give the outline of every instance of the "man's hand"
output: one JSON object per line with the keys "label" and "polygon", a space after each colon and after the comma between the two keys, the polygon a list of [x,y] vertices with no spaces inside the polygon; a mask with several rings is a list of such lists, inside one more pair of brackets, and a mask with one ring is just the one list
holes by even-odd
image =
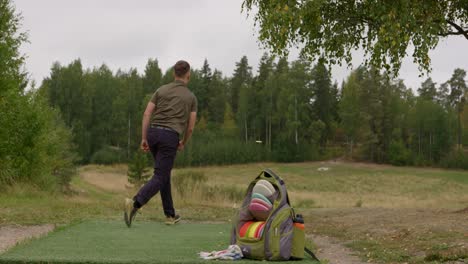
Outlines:
{"label": "man's hand", "polygon": [[145,152],[148,152],[150,150],[149,147],[148,143],[146,139],[142,139],[141,145],[141,149]]}
{"label": "man's hand", "polygon": [[183,141],[179,141],[178,147],[178,151],[183,151],[184,149],[184,145]]}

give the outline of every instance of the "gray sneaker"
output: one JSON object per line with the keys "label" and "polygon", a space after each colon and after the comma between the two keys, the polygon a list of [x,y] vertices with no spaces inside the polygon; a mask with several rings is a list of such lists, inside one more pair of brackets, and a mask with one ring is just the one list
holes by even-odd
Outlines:
{"label": "gray sneaker", "polygon": [[131,224],[135,217],[137,213],[138,209],[133,207],[134,200],[127,198],[125,199],[124,214],[124,220],[126,224],[130,229],[131,225]]}
{"label": "gray sneaker", "polygon": [[180,215],[176,215],[173,217],[167,217],[165,223],[167,225],[173,225],[179,222],[181,219]]}

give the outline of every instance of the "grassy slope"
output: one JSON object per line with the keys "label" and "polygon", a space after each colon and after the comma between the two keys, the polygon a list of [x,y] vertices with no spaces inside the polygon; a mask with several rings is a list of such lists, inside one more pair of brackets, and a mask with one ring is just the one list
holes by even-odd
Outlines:
{"label": "grassy slope", "polygon": [[[173,226],[168,226],[153,222],[138,222],[129,230],[122,222],[108,221],[96,221],[94,222],[84,222],[55,232],[48,236],[17,247],[0,257],[0,263],[9,263],[13,262],[22,263],[146,263],[206,263],[206,261],[198,258],[197,253],[201,251],[223,250],[229,242],[229,224],[188,224]],[[236,261],[236,263],[256,263],[252,261]],[[309,260],[300,263],[314,263]]]}
{"label": "grassy slope", "polygon": [[[468,172],[421,168],[398,167],[348,163],[321,163],[275,164],[256,164],[180,169],[174,172],[175,177],[190,171],[204,172],[207,180],[189,188],[173,184],[176,207],[185,219],[197,221],[228,221],[239,202],[248,183],[265,167],[270,167],[285,179],[293,204],[305,214],[308,225],[307,231],[337,237],[359,252],[363,258],[392,263],[398,262],[421,263],[430,259],[466,258],[468,243],[466,213],[452,213],[468,205]],[[16,187],[0,194],[0,224],[66,223],[87,219],[121,219],[120,203],[125,196],[130,196],[135,192],[116,185],[124,179],[126,171],[124,166],[105,167],[101,166],[88,166],[80,169],[81,176],[73,179],[73,187],[76,191],[76,195],[66,196],[45,194],[28,187]],[[145,208],[140,219],[162,220],[160,197],[154,198]],[[102,180],[93,181],[94,185],[89,183],[89,177]],[[329,171],[317,171],[321,167],[328,167]],[[105,182],[112,182],[112,186],[106,186]],[[102,182],[104,173],[107,180]]]}

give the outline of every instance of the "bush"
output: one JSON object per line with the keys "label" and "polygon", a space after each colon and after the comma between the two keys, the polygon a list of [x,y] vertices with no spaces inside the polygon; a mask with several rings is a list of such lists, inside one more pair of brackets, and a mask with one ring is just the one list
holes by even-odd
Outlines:
{"label": "bush", "polygon": [[440,163],[441,166],[447,168],[451,168],[468,169],[468,155],[462,150],[454,150],[442,159]]}
{"label": "bush", "polygon": [[138,186],[147,181],[151,175],[149,172],[148,165],[148,161],[147,154],[140,151],[137,151],[134,155],[131,161],[128,165],[128,173],[127,171],[128,181],[131,183]]}
{"label": "bush", "polygon": [[412,163],[411,160],[411,151],[404,146],[403,142],[399,141],[392,141],[389,147],[388,154],[388,162],[393,165],[400,166],[410,165]]}
{"label": "bush", "polygon": [[[324,150],[319,151],[319,149],[316,150],[316,152],[311,153],[309,159],[305,159],[308,160],[325,160],[336,159],[345,156],[346,150],[344,147],[337,145],[339,146],[335,146],[331,145],[333,146],[328,146],[323,149]],[[319,153],[324,153],[320,155]]]}
{"label": "bush", "polygon": [[276,162],[298,162],[316,160],[320,159],[319,149],[316,145],[308,144],[298,144],[298,145],[285,142],[280,142],[274,146],[272,153],[272,160]]}
{"label": "bush", "polygon": [[105,146],[93,154],[90,159],[91,163],[97,164],[101,164],[105,165],[112,164],[121,163],[126,161],[125,155],[124,151],[120,148],[112,146]]}
{"label": "bush", "polygon": [[413,150],[412,164],[410,165],[421,166],[431,166],[435,164],[431,161],[423,157],[425,156],[421,155],[418,155],[418,153],[414,153],[414,151]]}

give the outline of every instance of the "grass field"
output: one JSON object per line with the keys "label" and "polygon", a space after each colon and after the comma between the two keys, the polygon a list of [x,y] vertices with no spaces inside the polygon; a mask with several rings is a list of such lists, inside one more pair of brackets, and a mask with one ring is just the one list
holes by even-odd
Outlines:
{"label": "grass field", "polygon": [[[325,235],[335,237],[365,260],[384,263],[441,263],[445,261],[468,261],[468,212],[463,209],[468,207],[468,172],[426,168],[397,167],[369,164],[333,162],[314,162],[312,163],[284,164],[263,163],[243,165],[177,169],[173,173],[173,190],[176,208],[183,218],[191,223],[204,222],[227,222],[238,207],[248,183],[265,167],[271,168],[285,179],[294,206],[306,216],[306,233]],[[80,176],[73,179],[72,185],[74,194],[66,196],[40,192],[30,186],[18,186],[6,190],[0,194],[0,224],[27,224],[50,223],[66,224],[90,220],[101,221],[121,221],[121,209],[123,198],[134,194],[135,190],[126,184],[126,166],[91,166],[80,167]],[[157,222],[163,219],[160,197],[155,197],[144,209],[138,220]]]}
{"label": "grass field", "polygon": [[[198,252],[224,249],[229,240],[229,224],[197,224],[193,223],[176,226],[167,226],[163,224],[154,222],[140,222],[135,224],[132,229],[128,229],[121,221],[87,221],[65,228],[59,229],[48,236],[17,247],[5,254],[0,256],[0,263],[129,263],[208,263],[198,257]],[[314,261],[305,259],[302,263],[314,263]],[[252,263],[252,261],[236,261],[236,263]]]}

